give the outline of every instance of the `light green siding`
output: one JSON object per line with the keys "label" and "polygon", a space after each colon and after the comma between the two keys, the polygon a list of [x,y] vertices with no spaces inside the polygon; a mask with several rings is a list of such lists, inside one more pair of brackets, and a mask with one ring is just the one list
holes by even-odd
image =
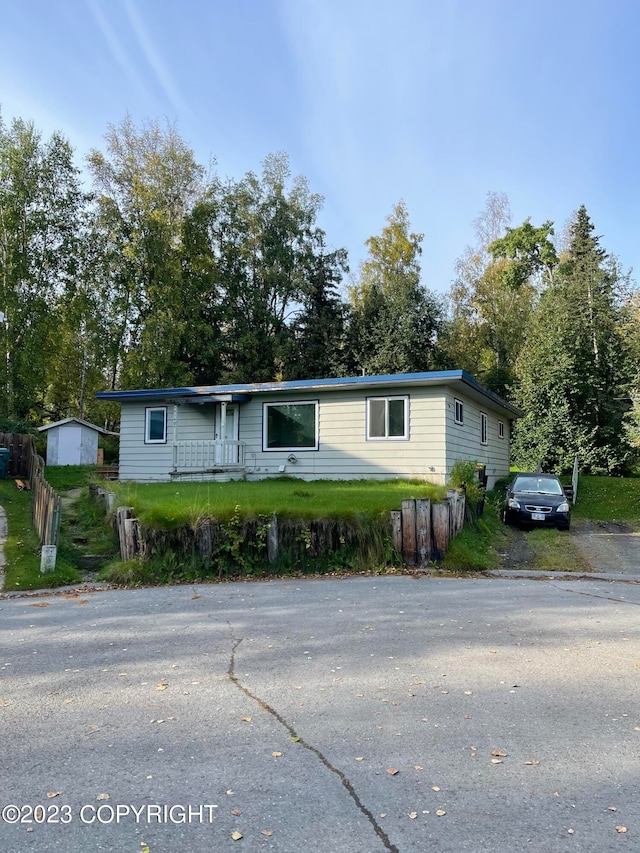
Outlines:
{"label": "light green siding", "polygon": [[[239,440],[245,447],[244,470],[227,472],[231,476],[245,476],[250,479],[287,475],[308,479],[400,478],[419,478],[445,484],[455,459],[474,459],[486,465],[491,485],[498,477],[507,476],[509,468],[509,414],[488,399],[474,399],[444,386],[423,386],[394,384],[388,387],[372,388],[369,395],[362,389],[329,389],[303,394],[291,392],[255,394],[246,402],[237,405],[239,421]],[[145,404],[139,401],[122,403],[120,462],[120,478],[124,480],[151,481],[170,480],[173,468],[173,441],[213,440],[216,406],[210,402],[201,405],[167,402],[167,444],[144,444]],[[318,450],[263,450],[263,403],[289,403],[303,400],[318,402]],[[408,396],[408,439],[367,439],[367,398]],[[464,404],[464,424],[455,424],[455,398]],[[482,410],[487,414],[487,444],[481,444],[480,421]],[[211,479],[216,476],[211,471],[191,472],[189,479]],[[499,438],[498,421],[504,422],[504,438]]]}

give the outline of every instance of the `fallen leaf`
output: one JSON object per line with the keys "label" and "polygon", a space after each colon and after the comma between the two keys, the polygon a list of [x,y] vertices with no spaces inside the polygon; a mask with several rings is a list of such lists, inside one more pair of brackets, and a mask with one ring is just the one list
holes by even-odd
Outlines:
{"label": "fallen leaf", "polygon": [[263,829],[262,831],[261,829],[261,834],[266,837],[269,837],[273,835],[273,832],[269,830]]}
{"label": "fallen leaf", "polygon": [[96,800],[100,801],[105,800],[109,800],[111,796],[107,793],[100,793],[96,798]]}
{"label": "fallen leaf", "polygon": [[388,768],[387,771],[387,773],[391,775],[395,775],[399,773],[398,769],[394,768]]}
{"label": "fallen leaf", "polygon": [[627,832],[627,828],[626,826],[618,825],[620,826],[616,826],[616,831],[619,833],[625,833]]}
{"label": "fallen leaf", "polygon": [[289,738],[289,739],[291,742],[296,743],[300,741],[300,737],[296,736],[293,736]]}
{"label": "fallen leaf", "polygon": [[408,814],[409,818],[413,820],[417,818],[417,814],[415,811]]}
{"label": "fallen leaf", "polygon": [[239,816],[242,814],[241,810],[237,809],[233,809],[230,813],[235,816]]}
{"label": "fallen leaf", "polygon": [[525,765],[539,765],[540,763],[540,761],[536,759],[532,759],[524,762]]}
{"label": "fallen leaf", "polygon": [[233,832],[231,836],[234,841],[235,841],[239,840],[243,838],[243,835],[237,830]]}
{"label": "fallen leaf", "polygon": [[613,806],[609,806],[608,809],[609,810],[614,812],[618,810],[617,807]]}
{"label": "fallen leaf", "polygon": [[423,767],[420,765],[414,765],[414,769],[417,771],[423,770]]}
{"label": "fallen leaf", "polygon": [[463,692],[465,693],[463,694],[468,695],[473,695],[471,690],[468,690]]}
{"label": "fallen leaf", "polygon": [[490,763],[497,764],[503,763],[501,759],[497,758],[492,758]]}
{"label": "fallen leaf", "polygon": [[156,686],[156,690],[166,690],[168,685],[167,684],[166,682],[161,682]]}
{"label": "fallen leaf", "polygon": [[252,718],[250,717],[244,717],[243,716],[242,721],[247,722],[251,722],[252,720]]}
{"label": "fallen leaf", "polygon": [[365,759],[361,756],[359,756],[354,759],[359,762],[360,762],[364,760]]}
{"label": "fallen leaf", "polygon": [[380,818],[385,818],[387,815],[387,813],[380,813]]}
{"label": "fallen leaf", "polygon": [[432,786],[432,790],[436,792],[439,792],[441,790],[440,787],[436,786]]}
{"label": "fallen leaf", "polygon": [[275,751],[273,752],[272,753],[272,757],[281,757],[282,755],[283,754],[279,751]]}
{"label": "fallen leaf", "polygon": [[442,809],[438,809],[436,812],[436,815],[439,816],[444,816],[446,813],[446,811]]}
{"label": "fallen leaf", "polygon": [[491,753],[492,756],[505,757],[507,756],[507,753],[504,751],[496,749],[493,749]]}
{"label": "fallen leaf", "polygon": [[575,833],[575,830],[573,828],[569,828],[567,831],[569,835],[570,834],[571,835]]}
{"label": "fallen leaf", "polygon": [[191,600],[199,599],[202,596],[199,594],[194,594],[196,595],[191,596]]}
{"label": "fallen leaf", "polygon": [[46,796],[51,799],[52,798],[56,797],[62,794],[62,792],[60,791],[50,791],[52,792],[48,792]]}
{"label": "fallen leaf", "polygon": [[33,607],[45,607],[49,606],[49,602],[36,602],[28,605],[28,606]]}

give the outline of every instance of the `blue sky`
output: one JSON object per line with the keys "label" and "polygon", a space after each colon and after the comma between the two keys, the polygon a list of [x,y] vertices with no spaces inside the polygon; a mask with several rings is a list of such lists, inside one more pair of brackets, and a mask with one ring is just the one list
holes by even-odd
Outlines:
{"label": "blue sky", "polygon": [[0,108],[6,123],[16,116],[33,121],[46,137],[56,129],[68,136],[80,161],[92,147],[103,148],[105,130],[129,113],[137,124],[149,118],[172,121],[203,164],[215,157],[219,175],[240,178],[247,170],[258,171],[268,152],[287,151],[293,172],[307,176],[311,189],[326,198],[320,220],[330,247],[347,247],[353,271],[366,256],[365,238],[380,232],[395,203],[404,198],[414,231],[423,232],[423,284],[439,292],[449,289],[456,259],[473,239],[473,221],[483,208],[489,190],[508,194],[515,226],[530,216],[535,226],[550,218],[559,232],[574,210],[584,203],[607,250],[618,256],[624,268],[640,269],[640,112],[640,3],[631,0],[307,0],[0,0]]}

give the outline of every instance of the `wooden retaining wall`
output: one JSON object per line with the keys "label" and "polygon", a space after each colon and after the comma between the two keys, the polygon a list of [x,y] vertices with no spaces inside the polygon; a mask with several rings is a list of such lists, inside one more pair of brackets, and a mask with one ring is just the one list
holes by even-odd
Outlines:
{"label": "wooden retaining wall", "polygon": [[465,516],[466,495],[455,490],[447,490],[447,501],[434,503],[427,499],[406,500],[402,502],[401,511],[391,511],[393,541],[395,549],[401,554],[405,565],[410,566],[424,566],[431,562],[443,559],[450,541],[463,528]]}
{"label": "wooden retaining wall", "polygon": [[[391,512],[392,541],[406,566],[422,566],[443,559],[451,539],[463,528],[465,517],[465,494],[449,489],[446,501],[433,503],[429,499],[403,500],[401,510]],[[225,530],[216,520],[204,519],[195,527],[169,532],[146,528],[135,518],[131,507],[119,507],[115,513],[114,526],[119,542],[121,560],[126,561],[151,557],[160,549],[196,554],[205,560],[216,552],[217,546],[225,540]],[[330,551],[339,551],[349,538],[349,528],[336,521],[295,523],[288,520],[283,522],[274,515],[268,519],[264,557],[269,564],[276,563],[281,553],[287,553],[292,544],[306,549],[306,556],[313,558],[325,555]],[[256,522],[248,522],[245,534],[248,542],[254,537]],[[110,494],[101,488],[101,498],[109,501]],[[299,545],[303,533],[305,546]]]}

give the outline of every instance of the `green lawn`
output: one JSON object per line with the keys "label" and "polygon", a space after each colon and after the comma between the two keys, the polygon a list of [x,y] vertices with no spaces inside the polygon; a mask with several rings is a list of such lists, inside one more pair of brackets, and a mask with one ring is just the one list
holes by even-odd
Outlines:
{"label": "green lawn", "polygon": [[80,577],[78,572],[63,556],[59,555],[54,573],[40,574],[40,548],[38,536],[31,519],[31,492],[17,490],[14,480],[0,480],[0,504],[4,509],[7,517],[8,537],[4,550],[6,561],[4,587],[5,591],[34,589],[46,587],[54,587],[77,582]]}
{"label": "green lawn", "polygon": [[617,521],[633,523],[640,523],[640,477],[580,476],[578,486],[577,501],[572,511],[575,518],[582,518],[597,521]]}
{"label": "green lawn", "polygon": [[304,520],[334,518],[345,520],[361,515],[373,518],[394,509],[399,509],[402,499],[417,498],[441,499],[445,494],[445,488],[420,481],[395,480],[379,481],[358,480],[340,481],[319,480],[310,482],[288,478],[278,478],[253,482],[235,481],[224,483],[203,483],[113,484],[119,505],[134,507],[134,513],[143,523],[164,528],[170,528],[194,522],[199,518],[210,517],[223,522],[233,518],[237,507],[242,517],[257,518],[275,513],[282,519]]}

